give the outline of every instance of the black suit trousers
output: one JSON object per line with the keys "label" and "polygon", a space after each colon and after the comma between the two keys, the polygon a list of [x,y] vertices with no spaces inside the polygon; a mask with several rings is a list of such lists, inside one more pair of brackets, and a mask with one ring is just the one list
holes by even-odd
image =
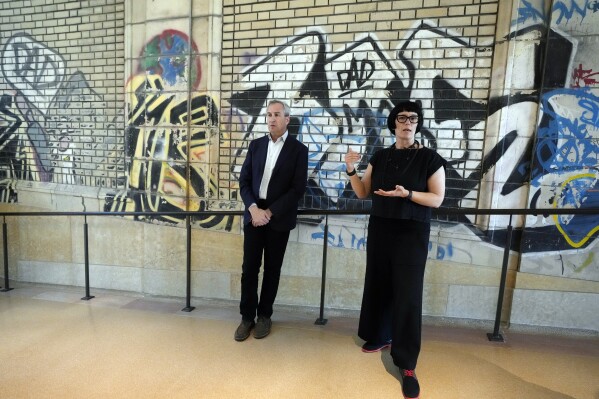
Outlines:
{"label": "black suit trousers", "polygon": [[[253,320],[257,316],[271,317],[273,310],[273,305],[277,294],[282,266],[290,231],[277,231],[272,229],[270,225],[255,227],[250,223],[244,225],[244,252],[242,270],[240,311],[243,320]],[[264,256],[264,267],[261,291],[258,300],[258,292],[259,274],[263,256]]]}

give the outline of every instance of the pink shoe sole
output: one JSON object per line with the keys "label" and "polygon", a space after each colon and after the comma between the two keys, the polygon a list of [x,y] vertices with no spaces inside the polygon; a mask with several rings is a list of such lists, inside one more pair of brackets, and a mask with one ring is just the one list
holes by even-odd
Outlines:
{"label": "pink shoe sole", "polygon": [[374,349],[368,349],[362,348],[362,352],[367,353],[374,353],[379,352],[383,350],[391,347],[391,345],[390,343],[381,346]]}

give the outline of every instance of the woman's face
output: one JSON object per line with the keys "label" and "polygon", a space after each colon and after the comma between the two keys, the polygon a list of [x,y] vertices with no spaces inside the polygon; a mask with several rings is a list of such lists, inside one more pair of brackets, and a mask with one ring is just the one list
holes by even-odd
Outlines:
{"label": "woman's face", "polygon": [[398,113],[395,122],[395,135],[398,140],[407,140],[412,141],[414,137],[418,124],[418,114],[415,112],[406,111],[402,111]]}

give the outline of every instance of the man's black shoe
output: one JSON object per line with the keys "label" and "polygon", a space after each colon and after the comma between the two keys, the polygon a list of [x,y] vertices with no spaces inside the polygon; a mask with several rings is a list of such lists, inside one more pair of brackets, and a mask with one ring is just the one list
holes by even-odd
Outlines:
{"label": "man's black shoe", "polygon": [[239,342],[246,340],[249,337],[251,329],[254,328],[255,324],[254,320],[250,321],[242,320],[242,321],[236,330],[235,335],[235,340]]}
{"label": "man's black shoe", "polygon": [[269,335],[271,329],[272,323],[271,319],[267,317],[262,316],[258,316],[258,317],[254,332],[254,338],[259,339],[263,338]]}

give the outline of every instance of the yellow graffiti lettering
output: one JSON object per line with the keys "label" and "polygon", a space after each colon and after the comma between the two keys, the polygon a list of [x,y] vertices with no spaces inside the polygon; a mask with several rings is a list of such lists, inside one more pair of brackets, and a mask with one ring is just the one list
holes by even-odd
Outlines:
{"label": "yellow graffiti lettering", "polygon": [[[563,228],[560,220],[558,215],[553,215],[553,218],[559,231],[570,245],[575,248],[578,248],[582,246],[592,237],[595,232],[599,231],[599,226],[594,227],[591,231],[586,234],[586,236],[579,241],[574,241]],[[572,181],[579,179],[586,178],[591,178],[596,179],[595,175],[590,173],[586,173],[571,177],[564,182],[561,187],[562,192],[568,184]],[[559,201],[555,200],[553,206],[556,209]]]}

